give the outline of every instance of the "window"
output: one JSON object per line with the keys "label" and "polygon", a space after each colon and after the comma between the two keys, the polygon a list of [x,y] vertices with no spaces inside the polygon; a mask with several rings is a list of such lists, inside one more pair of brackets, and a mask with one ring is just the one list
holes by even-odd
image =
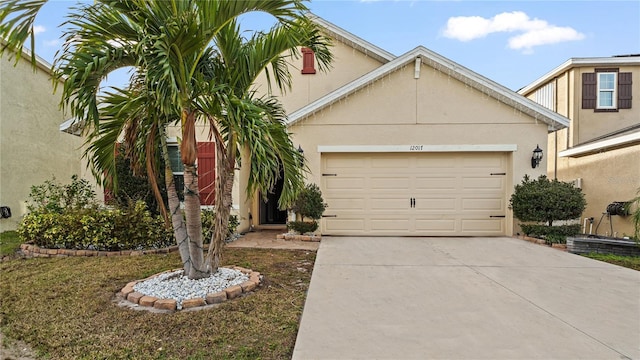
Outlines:
{"label": "window", "polygon": [[184,202],[184,175],[183,177],[184,168],[181,159],[179,148],[177,143],[168,143],[168,149],[169,157],[171,165],[171,169],[173,173],[174,181],[179,200]]}
{"label": "window", "polygon": [[304,47],[301,49],[303,60],[303,67],[301,73],[304,74],[315,74],[316,72],[314,62],[314,55],[315,57],[313,50],[312,50],[308,48]]}
{"label": "window", "polygon": [[616,83],[617,73],[613,72],[602,72],[597,74],[597,87],[598,91],[597,96],[597,109],[616,109]]}
{"label": "window", "polygon": [[595,112],[616,112],[620,109],[630,109],[632,106],[632,73],[628,72],[619,72],[617,68],[596,69],[594,73],[582,73],[582,109],[594,109]]}

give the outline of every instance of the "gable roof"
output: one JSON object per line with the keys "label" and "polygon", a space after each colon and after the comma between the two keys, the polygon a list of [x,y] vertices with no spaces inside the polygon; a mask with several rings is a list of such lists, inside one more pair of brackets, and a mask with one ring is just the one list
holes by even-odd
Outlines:
{"label": "gable roof", "polygon": [[320,26],[335,39],[344,43],[383,63],[386,63],[396,58],[396,56],[389,52],[335,25],[327,21],[312,13],[308,13],[307,16],[314,22]]}
{"label": "gable roof", "polygon": [[599,66],[611,66],[640,65],[640,55],[627,55],[623,56],[603,57],[575,58],[571,58],[562,64],[518,91],[519,94],[526,94],[566,71],[572,68],[579,67],[584,67],[588,66],[592,67]]}
{"label": "gable roof", "polygon": [[536,103],[493,81],[422,46],[418,46],[414,49],[381,66],[348,84],[331,92],[323,97],[295,111],[290,114],[287,122],[289,126],[305,118],[389,74],[408,64],[420,58],[422,62],[440,71],[448,74],[452,77],[526,114],[549,125],[550,130],[557,130],[569,126],[569,119]]}

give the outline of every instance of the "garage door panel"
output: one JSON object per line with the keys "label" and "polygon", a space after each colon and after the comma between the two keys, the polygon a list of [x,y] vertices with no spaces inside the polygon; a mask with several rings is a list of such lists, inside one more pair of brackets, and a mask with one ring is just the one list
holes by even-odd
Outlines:
{"label": "garage door panel", "polygon": [[345,168],[350,169],[354,169],[363,168],[367,167],[365,163],[361,158],[350,156],[352,157],[329,158],[325,159],[325,170],[339,169],[343,169]]}
{"label": "garage door panel", "polygon": [[369,184],[370,189],[406,192],[409,187],[410,183],[409,179],[405,176],[401,177],[393,177],[371,176]]}
{"label": "garage door panel", "polygon": [[463,219],[461,223],[462,225],[462,232],[470,234],[490,234],[494,235],[497,233],[504,233],[504,219],[498,219]]}
{"label": "garage door panel", "polygon": [[369,208],[374,211],[378,210],[382,210],[386,212],[386,210],[408,210],[410,207],[410,202],[409,198],[404,199],[400,199],[395,197],[393,198],[377,197],[375,198],[371,198],[369,202]]}
{"label": "garage door panel", "polygon": [[459,183],[458,179],[455,177],[425,177],[417,176],[415,180],[415,190],[453,190],[457,188]]}
{"label": "garage door panel", "polygon": [[325,218],[324,223],[326,230],[331,233],[342,234],[360,233],[364,233],[365,229],[365,224],[364,219],[360,218]]}
{"label": "garage door panel", "polygon": [[415,211],[432,211],[436,212],[441,211],[454,211],[458,208],[457,204],[457,200],[455,197],[441,198],[429,198],[422,197],[416,198],[415,205]]}
{"label": "garage door panel", "polygon": [[452,234],[456,233],[456,219],[436,219],[418,218],[415,222],[415,230],[425,233],[425,235],[441,235],[445,233],[449,233]]}
{"label": "garage door panel", "polygon": [[392,168],[401,168],[405,169],[409,168],[409,159],[405,158],[398,158],[394,156],[388,157],[373,157],[371,160],[371,167],[375,169],[376,168],[381,168],[385,169]]}
{"label": "garage door panel", "polygon": [[462,199],[462,211],[476,210],[483,211],[489,211],[503,212],[505,209],[505,205],[503,200],[499,198],[478,198],[474,199]]}
{"label": "garage door panel", "polygon": [[361,212],[365,209],[365,205],[366,201],[361,198],[348,197],[343,198],[333,198],[330,205],[327,209],[332,212],[341,211],[357,210]]}
{"label": "garage door panel", "polygon": [[369,222],[370,226],[370,230],[376,232],[384,231],[388,231],[396,233],[400,233],[409,232],[410,228],[410,221],[406,218],[396,219],[382,218],[378,218],[372,217]]}
{"label": "garage door panel", "polygon": [[327,177],[325,183],[326,189],[331,190],[362,191],[365,187],[365,177]]}
{"label": "garage door panel", "polygon": [[465,190],[474,189],[486,189],[499,190],[501,195],[504,188],[504,179],[495,177],[488,178],[486,177],[465,177],[462,181],[462,185]]}

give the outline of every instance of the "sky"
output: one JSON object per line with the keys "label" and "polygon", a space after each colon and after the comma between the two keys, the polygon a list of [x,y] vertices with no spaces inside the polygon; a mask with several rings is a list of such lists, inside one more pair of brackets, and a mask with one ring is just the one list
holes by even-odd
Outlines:
{"label": "sky", "polygon": [[[640,54],[640,0],[618,1],[521,1],[517,0],[507,1],[347,0],[315,0],[306,4],[314,14],[395,55],[399,56],[419,46],[423,46],[449,59],[515,91],[531,83],[571,58],[582,57],[605,57],[617,55]],[[62,42],[61,37],[63,30],[59,27],[76,1],[52,0],[43,9],[35,22],[36,42],[36,54],[51,63]],[[268,19],[256,15],[243,18],[243,28],[248,29],[265,29]],[[109,77],[108,85],[123,85],[128,77],[122,72]]]}

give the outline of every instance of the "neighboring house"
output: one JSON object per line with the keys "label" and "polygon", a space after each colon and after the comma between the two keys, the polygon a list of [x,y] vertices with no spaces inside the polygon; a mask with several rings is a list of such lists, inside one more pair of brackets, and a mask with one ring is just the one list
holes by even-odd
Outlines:
{"label": "neighboring house", "polygon": [[[534,177],[546,173],[546,155],[539,167],[531,168],[532,152],[538,145],[546,150],[548,132],[565,128],[569,122],[567,118],[423,47],[418,47],[397,57],[320,18],[313,17],[333,39],[335,60],[332,71],[325,73],[313,71],[313,58],[305,48],[297,69],[293,69],[293,90],[279,96],[289,112],[289,126],[294,144],[303,150],[309,166],[308,182],[319,184],[328,207],[321,222],[321,233],[331,235],[362,235],[489,236],[510,235],[518,231],[508,201],[514,187],[527,174]],[[248,197],[241,190],[236,197],[242,223],[239,230],[286,221],[286,214],[276,212],[274,201],[264,203],[259,196]],[[243,163],[239,175],[240,189],[246,182],[247,164]],[[266,85],[262,82],[256,85],[258,91],[265,91]]]}
{"label": "neighboring house", "polygon": [[12,217],[0,219],[0,231],[14,230],[27,210],[26,206],[31,186],[38,185],[53,177],[61,183],[69,183],[73,174],[85,176],[86,169],[81,165],[82,139],[60,132],[59,125],[66,119],[59,106],[60,94],[53,94],[53,86],[50,71],[51,65],[38,57],[36,69],[31,66],[29,54],[25,52],[15,66],[15,58],[10,60],[8,55],[0,59],[0,205],[10,208]]}
{"label": "neighboring house", "polygon": [[620,237],[634,233],[630,217],[614,215],[610,218],[606,213],[610,203],[627,201],[634,197],[640,186],[640,96],[640,55],[593,58],[572,58],[522,89],[519,93],[570,119],[570,127],[549,133],[547,170],[549,177],[564,181],[572,181],[583,189],[588,204],[582,218],[593,218],[593,233],[598,227],[598,234]]}

